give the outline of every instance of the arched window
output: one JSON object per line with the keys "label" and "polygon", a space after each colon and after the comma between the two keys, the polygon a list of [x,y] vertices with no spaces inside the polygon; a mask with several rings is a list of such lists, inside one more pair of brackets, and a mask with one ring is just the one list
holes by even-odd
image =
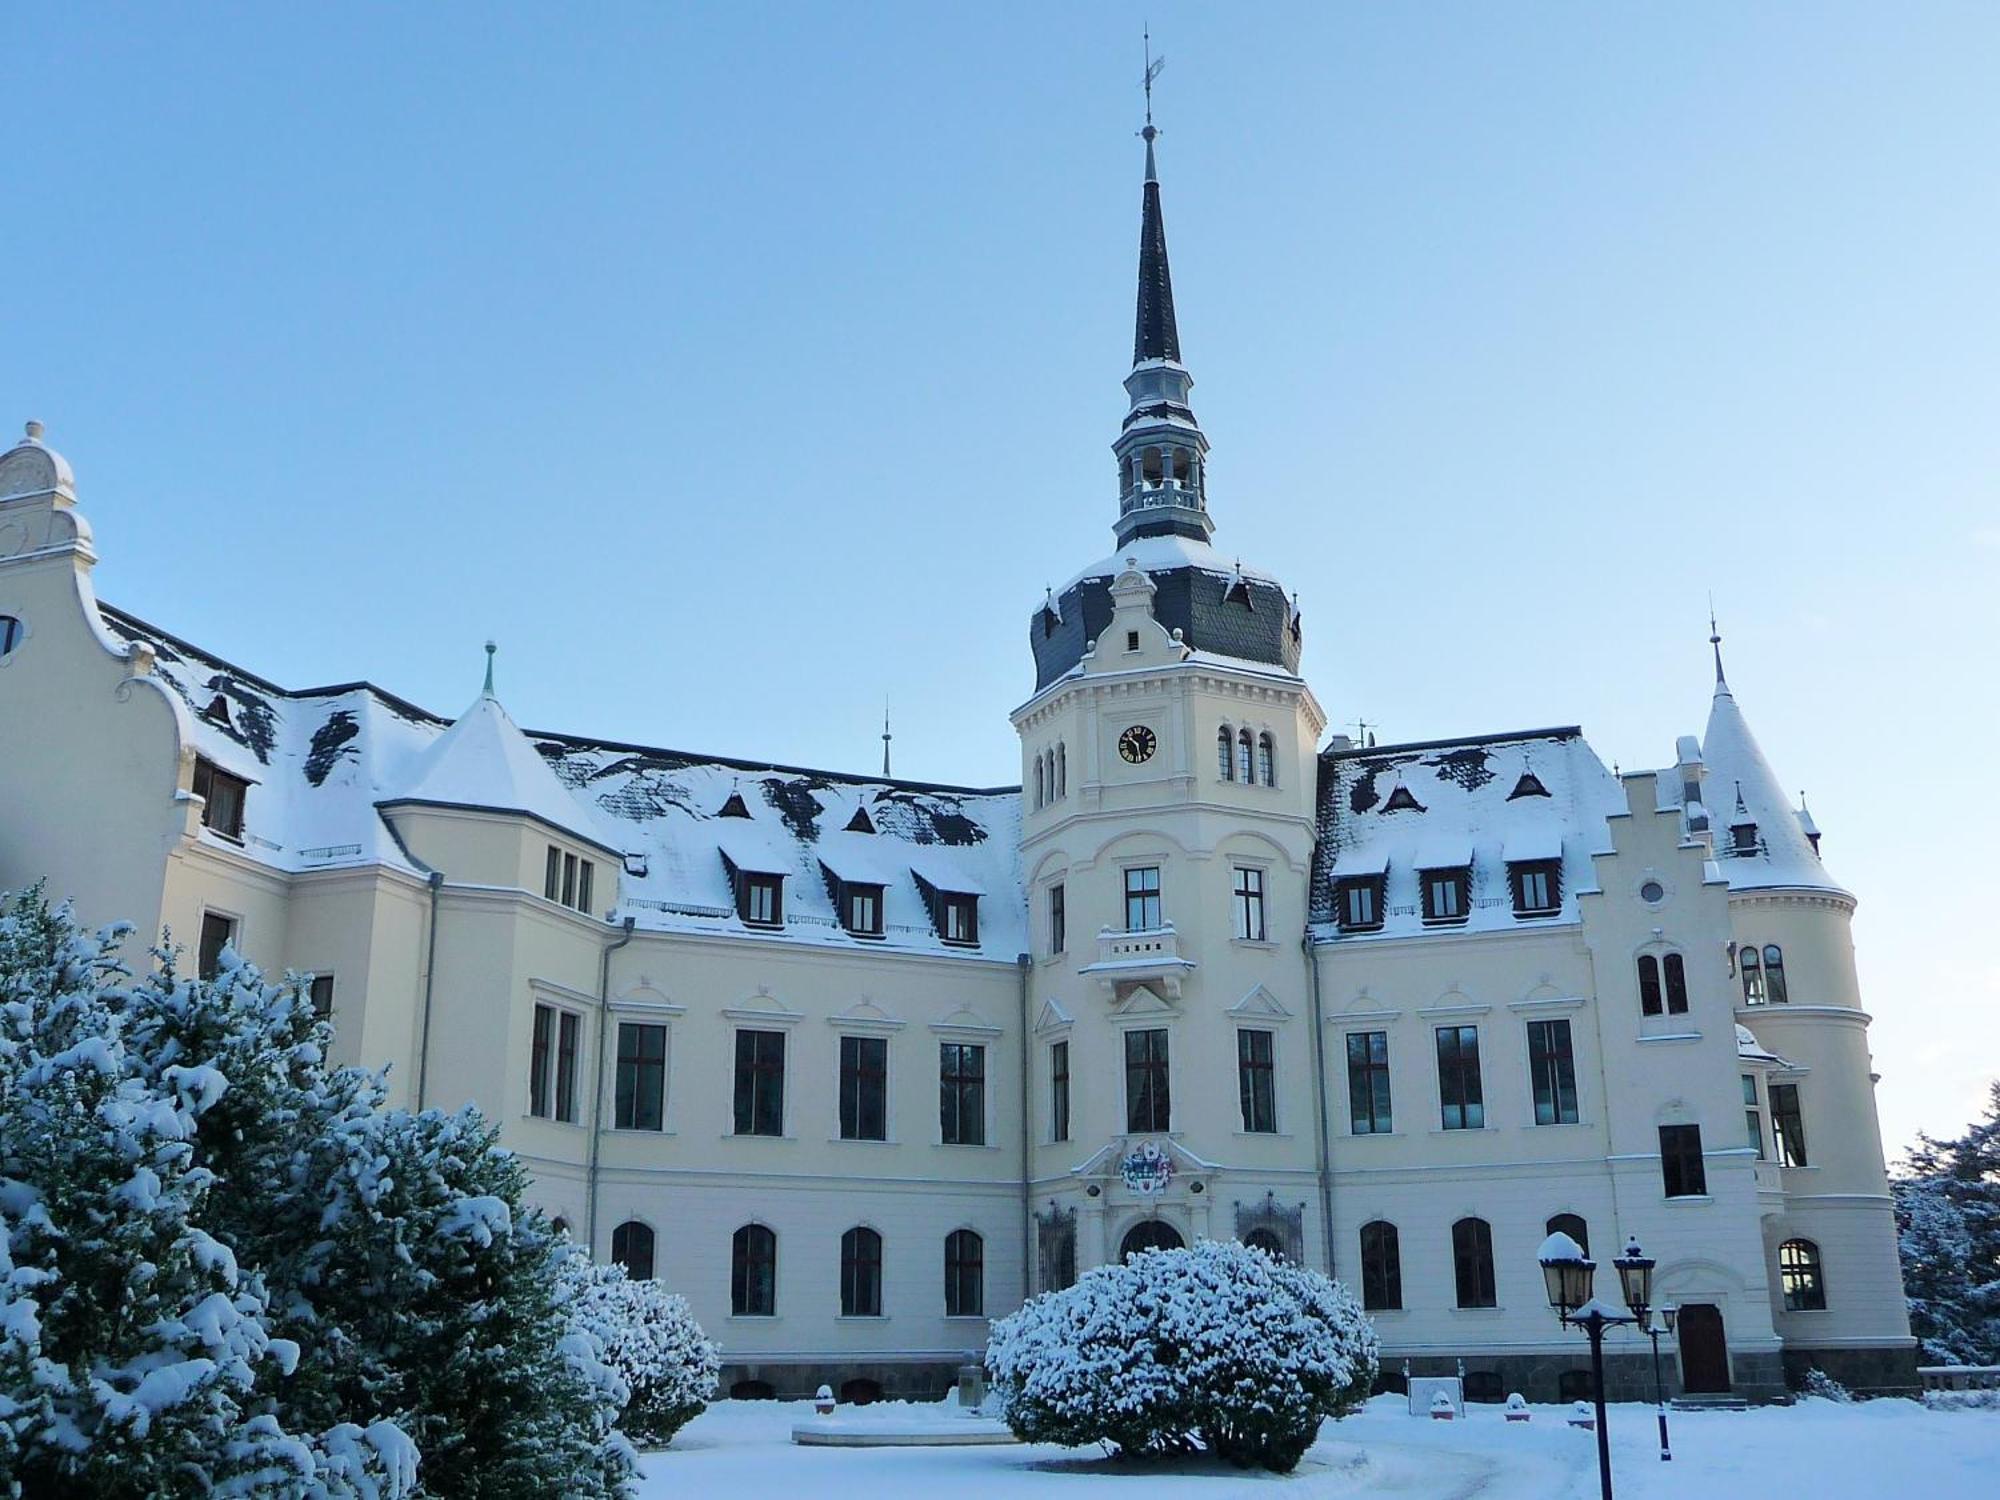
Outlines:
{"label": "arched window", "polygon": [[1273,736],[1267,732],[1259,736],[1257,744],[1257,770],[1259,783],[1266,787],[1275,787],[1275,748]]}
{"label": "arched window", "polygon": [[1686,1014],[1689,1008],[1684,960],[1678,952],[1668,952],[1662,961],[1667,1014]]}
{"label": "arched window", "polygon": [[1393,1310],[1402,1308],[1400,1269],[1399,1234],[1394,1224],[1378,1220],[1362,1225],[1360,1234],[1363,1304],[1365,1310]]}
{"label": "arched window", "polygon": [[983,1240],[976,1232],[966,1229],[952,1231],[945,1241],[945,1293],[946,1315],[952,1317],[973,1317],[983,1315]]}
{"label": "arched window", "polygon": [[1038,753],[1033,760],[1033,806],[1038,810],[1045,805],[1045,768],[1042,756]]}
{"label": "arched window", "polygon": [[1238,755],[1237,778],[1246,784],[1253,784],[1253,737],[1251,731],[1246,728],[1240,731],[1238,738]]}
{"label": "arched window", "polygon": [[1552,1235],[1560,1233],[1569,1236],[1588,1256],[1589,1242],[1587,1223],[1581,1216],[1563,1212],[1548,1219],[1545,1225],[1545,1234]]}
{"label": "arched window", "polygon": [[1469,1217],[1458,1221],[1452,1227],[1457,1303],[1460,1308],[1489,1308],[1497,1305],[1492,1241],[1490,1225],[1481,1218]]}
{"label": "arched window", "polygon": [[1172,472],[1174,481],[1184,484],[1191,478],[1190,456],[1187,450],[1175,448],[1172,452]]}
{"label": "arched window", "polygon": [[1765,970],[1767,997],[1771,1004],[1788,1004],[1788,994],[1782,952],[1778,945],[1767,945],[1763,950],[1763,966]]}
{"label": "arched window", "polygon": [[4,657],[12,653],[20,643],[25,633],[19,618],[9,615],[0,614],[0,657]]}
{"label": "arched window", "polygon": [[611,1242],[611,1259],[623,1267],[632,1280],[650,1279],[654,1276],[655,1254],[655,1233],[647,1224],[632,1220],[621,1224],[614,1229]]}
{"label": "arched window", "polygon": [[749,1224],[737,1229],[732,1240],[731,1291],[732,1313],[737,1316],[775,1316],[775,1235],[766,1226]]}
{"label": "arched window", "polygon": [[880,1234],[869,1228],[856,1226],[843,1234],[841,1242],[841,1315],[845,1317],[877,1317],[881,1315],[881,1287],[882,1243]]}
{"label": "arched window", "polygon": [[1148,1250],[1168,1250],[1184,1248],[1185,1243],[1181,1236],[1171,1225],[1159,1220],[1147,1219],[1133,1226],[1123,1238],[1120,1248],[1120,1260],[1125,1259]]}
{"label": "arched window", "polygon": [[1662,994],[1658,960],[1653,954],[1640,955],[1637,963],[1642,1010],[1642,1015],[1655,1016],[1662,1013]]}
{"label": "arched window", "polygon": [[1285,1256],[1283,1245],[1276,1234],[1268,1228],[1261,1227],[1251,1231],[1245,1238],[1244,1242],[1247,1247],[1261,1251],[1275,1260],[1284,1260]]}
{"label": "arched window", "polygon": [[1763,971],[1756,945],[1744,945],[1739,951],[1739,964],[1745,1005],[1759,1005],[1765,1003],[1766,995]]}
{"label": "arched window", "polygon": [[1226,723],[1218,729],[1218,770],[1220,778],[1225,781],[1234,780],[1233,732]]}
{"label": "arched window", "polygon": [[1060,741],[1056,749],[1055,763],[1056,767],[1055,784],[1055,798],[1060,799],[1066,796],[1067,788],[1066,759],[1066,744]]}
{"label": "arched window", "polygon": [[559,1216],[551,1222],[551,1229],[554,1234],[561,1235],[567,1235],[569,1231],[568,1221],[563,1217]]}
{"label": "arched window", "polygon": [[1155,446],[1141,450],[1141,472],[1143,481],[1146,485],[1155,486],[1162,482],[1163,474],[1163,451]]}
{"label": "arched window", "polygon": [[1826,1310],[1826,1298],[1819,1248],[1813,1241],[1792,1238],[1779,1246],[1779,1269],[1785,1309],[1789,1311]]}

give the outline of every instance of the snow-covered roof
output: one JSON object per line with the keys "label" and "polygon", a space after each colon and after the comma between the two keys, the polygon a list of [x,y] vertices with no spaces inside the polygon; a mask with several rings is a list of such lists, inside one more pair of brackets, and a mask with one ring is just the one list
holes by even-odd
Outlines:
{"label": "snow-covered roof", "polygon": [[[1518,927],[1507,869],[1508,861],[1561,859],[1563,871],[1560,912],[1534,921],[1576,920],[1575,893],[1595,886],[1590,854],[1610,848],[1606,818],[1625,809],[1623,791],[1574,727],[1439,742],[1330,750],[1321,755],[1313,917],[1317,937],[1364,940],[1424,933],[1418,872],[1471,865],[1470,915],[1451,930],[1494,931]],[[1370,933],[1341,934],[1334,922],[1334,881],[1386,872],[1382,926]]]}
{"label": "snow-covered roof", "polygon": [[1738,1056],[1743,1059],[1770,1063],[1783,1068],[1795,1068],[1795,1064],[1788,1059],[1766,1048],[1748,1027],[1738,1024],[1734,1027]]}
{"label": "snow-covered roof", "polygon": [[[1726,681],[1718,678],[1702,749],[1706,768],[1705,803],[1715,829],[1715,847],[1720,866],[1732,889],[1804,888],[1845,893],[1821,862],[1797,810],[1764,755]],[[1756,824],[1756,845],[1742,852],[1734,848],[1733,828],[1746,822]]]}
{"label": "snow-covered roof", "polygon": [[[391,833],[378,804],[408,799],[523,811],[626,855],[616,919],[630,914],[641,929],[750,935],[737,914],[723,852],[743,870],[784,876],[782,939],[837,947],[859,945],[1012,961],[1027,945],[1026,906],[1019,860],[1019,789],[976,789],[855,776],[518,729],[494,700],[481,698],[455,725],[365,682],[292,692],[106,605],[104,620],[114,634],[155,644],[158,676],[188,703],[197,753],[249,781],[241,854],[285,872],[379,863],[422,874]],[[883,937],[852,939],[841,928],[819,867],[823,861],[885,885]],[[939,889],[981,896],[977,945],[943,944],[912,872],[917,868]],[[718,816],[732,792],[740,793],[749,818]],[[877,833],[846,831],[863,808]]]}
{"label": "snow-covered roof", "polygon": [[1227,577],[1240,572],[1245,578],[1276,585],[1277,580],[1272,574],[1242,566],[1239,560],[1218,550],[1207,542],[1176,534],[1134,538],[1114,553],[1081,570],[1054,592],[1059,598],[1080,583],[1091,579],[1116,577],[1133,561],[1140,570],[1149,573],[1190,566]]}

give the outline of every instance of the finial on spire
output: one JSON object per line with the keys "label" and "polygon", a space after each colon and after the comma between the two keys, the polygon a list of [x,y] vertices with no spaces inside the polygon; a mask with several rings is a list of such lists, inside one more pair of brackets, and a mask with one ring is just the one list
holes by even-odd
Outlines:
{"label": "finial on spire", "polygon": [[1709,638],[1714,655],[1716,682],[1718,686],[1726,686],[1726,681],[1720,651],[1721,639],[1717,625],[1712,593],[1710,599],[1710,611],[1711,633]]}
{"label": "finial on spire", "polygon": [[883,741],[883,764],[882,773],[885,778],[891,778],[891,746],[892,736],[890,722],[889,699],[885,694]]}
{"label": "finial on spire", "polygon": [[486,662],[482,696],[490,699],[495,698],[494,675],[494,658],[497,651],[497,643],[489,638],[485,643]]}
{"label": "finial on spire", "polygon": [[1152,86],[1165,65],[1165,56],[1154,60],[1150,51],[1150,34],[1148,28],[1143,31],[1145,62],[1142,84],[1145,100],[1145,124],[1140,134],[1146,145],[1145,182],[1158,182],[1152,144],[1159,132],[1153,123],[1151,102]]}

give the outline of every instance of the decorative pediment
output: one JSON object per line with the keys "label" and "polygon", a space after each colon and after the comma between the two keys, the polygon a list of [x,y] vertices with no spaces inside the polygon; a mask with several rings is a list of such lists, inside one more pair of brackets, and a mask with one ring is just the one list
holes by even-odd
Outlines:
{"label": "decorative pediment", "polygon": [[934,1033],[981,1037],[997,1037],[1002,1034],[1002,1029],[968,1006],[962,1005],[930,1024],[930,1028]]}
{"label": "decorative pediment", "polygon": [[1051,996],[1043,1002],[1034,1023],[1034,1030],[1038,1035],[1065,1030],[1072,1026],[1074,1018]]}
{"label": "decorative pediment", "polygon": [[1112,1015],[1125,1018],[1147,1016],[1172,1016],[1178,1013],[1173,1005],[1144,983],[1132,985],[1112,1007]]}
{"label": "decorative pediment", "polygon": [[668,996],[654,986],[649,976],[643,976],[611,999],[611,1008],[622,1011],[647,1012],[670,1016],[684,1014],[687,1008],[670,1000]]}
{"label": "decorative pediment", "polygon": [[843,1010],[828,1017],[828,1024],[841,1031],[874,1034],[889,1034],[903,1029],[907,1023],[903,1020],[892,1016],[866,996],[861,996]]}
{"label": "decorative pediment", "polygon": [[1239,1018],[1281,1021],[1290,1019],[1292,1015],[1262,983],[1256,985],[1227,1010],[1227,1014]]}
{"label": "decorative pediment", "polygon": [[791,1010],[769,992],[768,987],[759,986],[755,994],[744,998],[735,1005],[722,1008],[721,1015],[731,1020],[746,1023],[789,1027],[796,1025],[805,1019],[803,1013]]}

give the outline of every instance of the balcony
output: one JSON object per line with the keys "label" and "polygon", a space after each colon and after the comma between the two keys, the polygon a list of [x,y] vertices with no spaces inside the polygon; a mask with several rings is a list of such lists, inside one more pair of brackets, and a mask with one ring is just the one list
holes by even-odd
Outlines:
{"label": "balcony", "polygon": [[1181,955],[1177,933],[1170,922],[1155,928],[1134,931],[1103,929],[1099,933],[1099,953],[1096,961],[1080,968],[1079,973],[1096,978],[1113,996],[1124,994],[1131,986],[1143,984],[1156,988],[1168,998],[1179,999],[1183,977],[1197,967],[1195,963]]}

